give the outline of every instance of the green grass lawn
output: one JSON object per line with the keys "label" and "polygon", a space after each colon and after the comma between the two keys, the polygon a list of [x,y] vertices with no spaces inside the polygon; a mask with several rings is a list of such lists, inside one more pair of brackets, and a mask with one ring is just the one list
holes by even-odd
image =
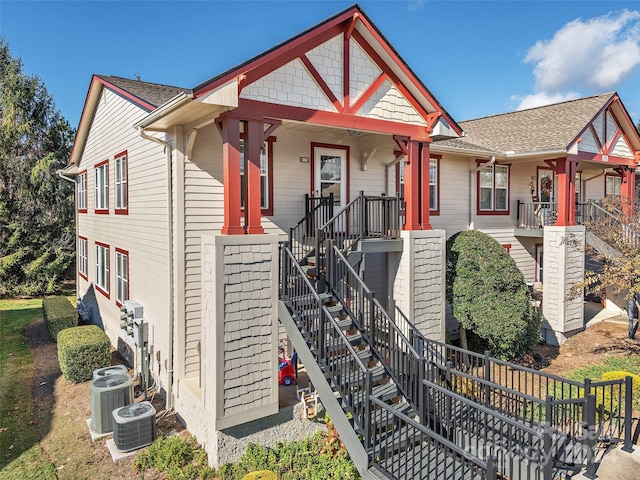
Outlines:
{"label": "green grass lawn", "polygon": [[56,478],[53,466],[43,454],[40,446],[33,408],[32,389],[34,370],[34,364],[27,336],[27,325],[42,315],[41,298],[28,300],[0,300],[0,479],[43,479]]}
{"label": "green grass lawn", "polygon": [[640,375],[640,356],[626,356],[616,357],[610,356],[605,358],[602,362],[590,365],[587,367],[577,369],[570,372],[566,375],[569,379],[577,381],[584,381],[585,378],[589,378],[596,382],[599,381],[604,373],[614,371],[622,371]]}

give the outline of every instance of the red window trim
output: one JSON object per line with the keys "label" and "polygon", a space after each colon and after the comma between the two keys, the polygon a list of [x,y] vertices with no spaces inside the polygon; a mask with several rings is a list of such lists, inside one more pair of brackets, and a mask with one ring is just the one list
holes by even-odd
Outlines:
{"label": "red window trim", "polygon": [[[127,258],[127,299],[131,298],[130,297],[130,262],[129,251],[116,247],[115,250],[116,254],[119,253],[125,255]],[[118,301],[117,296],[117,291],[116,294],[116,300],[115,302],[118,307],[122,307],[122,303]],[[116,269],[115,275],[117,276],[117,270]],[[116,259],[116,266],[117,264],[117,257]],[[116,281],[118,280],[116,276]]]}
{"label": "red window trim", "polygon": [[[80,175],[85,175],[85,208],[81,209],[79,208],[77,209],[77,213],[87,213],[88,197],[88,178],[87,169],[83,169],[85,170],[78,172],[78,177],[82,176]],[[77,182],[76,184],[76,190],[77,188]],[[78,196],[78,192],[77,190],[77,194]],[[78,203],[76,200],[76,204]]]}
{"label": "red window trim", "polygon": [[[116,160],[122,157],[126,157],[126,173],[125,171],[126,179],[126,208],[120,209],[115,208],[114,212],[117,215],[128,215],[129,198],[128,193],[129,189],[129,185],[128,170],[129,166],[128,151],[124,149],[124,151],[114,156],[114,192],[117,196],[116,182],[116,170],[115,172],[116,164]],[[115,199],[114,208],[117,204],[117,199]]]}
{"label": "red window trim", "polygon": [[[111,284],[110,280],[111,274],[111,270],[110,266],[111,260],[110,249],[110,245],[97,241],[95,241],[95,245],[100,246],[107,249],[109,252],[108,258],[109,256],[108,275],[107,282],[110,288]],[[110,299],[110,292],[103,290],[96,282],[95,287],[97,291],[98,291],[108,299]]]}
{"label": "red window trim", "polygon": [[[441,201],[440,196],[440,166],[442,155],[429,154],[429,160],[433,159],[436,160],[437,167],[437,171],[436,186],[437,192],[436,196],[437,200],[438,208],[434,209],[430,206],[430,216],[439,216],[440,214]],[[400,192],[400,163],[404,161],[404,159],[402,159],[396,163],[396,185],[395,189],[396,195]],[[401,151],[393,151],[395,156],[402,155]],[[401,208],[400,213],[401,215],[405,213],[404,208]]]}
{"label": "red window trim", "polygon": [[345,205],[350,202],[350,145],[340,145],[323,143],[311,142],[310,147],[310,191],[313,194],[315,186],[315,148],[323,148],[344,150],[346,155],[346,179],[347,183]]}
{"label": "red window trim", "polygon": [[[94,170],[103,166],[106,165],[106,181],[107,181],[106,185],[107,189],[106,204],[106,208],[102,209],[98,209],[94,204],[94,214],[109,214],[109,174],[109,159],[108,159],[94,165]],[[94,178],[95,180],[95,173]],[[95,193],[94,198],[95,200]]]}
{"label": "red window trim", "polygon": [[77,269],[79,276],[85,280],[88,281],[88,241],[87,237],[82,236],[78,234],[78,239],[80,240],[84,240],[86,243],[87,264],[87,274],[83,274],[77,267]]}
{"label": "red window trim", "polygon": [[[274,208],[273,201],[274,203],[273,180],[274,176],[273,167],[273,145],[278,138],[274,136],[270,136],[266,139],[267,147],[267,166],[268,172],[267,177],[268,199],[268,208],[261,208],[261,214],[264,216],[274,216]],[[244,141],[245,135],[242,131],[240,134],[240,138]],[[242,214],[244,215],[245,209],[241,207]]]}
{"label": "red window trim", "polygon": [[[508,174],[508,183],[507,192],[508,196],[507,201],[507,210],[495,210],[495,202],[494,205],[494,210],[481,210],[480,207],[480,181],[479,183],[480,169],[476,173],[476,215],[481,216],[506,216],[510,215],[511,197],[511,189],[510,185],[511,175],[511,168],[512,164],[495,162],[494,165],[509,167]],[[490,161],[488,160],[475,160],[478,167]],[[495,178],[495,172],[494,174],[494,180]],[[495,187],[494,192],[495,194]]]}

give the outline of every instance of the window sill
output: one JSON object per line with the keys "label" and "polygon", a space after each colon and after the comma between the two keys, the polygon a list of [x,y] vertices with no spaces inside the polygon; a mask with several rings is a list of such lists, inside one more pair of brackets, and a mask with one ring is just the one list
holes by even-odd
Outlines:
{"label": "window sill", "polygon": [[96,285],[95,289],[108,299],[110,299],[110,295],[108,291],[103,290],[100,286]]}

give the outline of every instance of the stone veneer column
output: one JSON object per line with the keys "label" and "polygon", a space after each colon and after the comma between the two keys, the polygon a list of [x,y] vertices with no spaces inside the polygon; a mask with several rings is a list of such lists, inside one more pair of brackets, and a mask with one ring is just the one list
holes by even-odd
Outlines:
{"label": "stone veneer column", "polygon": [[273,235],[229,236],[222,235],[213,237],[203,237],[202,246],[202,394],[203,407],[214,419],[213,429],[220,430],[274,414],[278,412],[278,383],[277,370],[278,326],[277,308],[278,292],[278,237]]}
{"label": "stone veneer column", "polygon": [[584,328],[584,304],[582,295],[572,299],[568,299],[572,286],[583,279],[585,267],[585,226],[549,226],[544,228],[543,298],[543,315],[545,323],[543,329],[546,343],[560,344],[565,341],[568,333]]}
{"label": "stone veneer column", "polygon": [[445,336],[446,239],[445,230],[427,230],[425,231],[402,231],[403,249],[401,253],[389,255],[391,265],[389,270],[393,287],[393,299],[396,304],[423,334],[428,338],[444,342]]}

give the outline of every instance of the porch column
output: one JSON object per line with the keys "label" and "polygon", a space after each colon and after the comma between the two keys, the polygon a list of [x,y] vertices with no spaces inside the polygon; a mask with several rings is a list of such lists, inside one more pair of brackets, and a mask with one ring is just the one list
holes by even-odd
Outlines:
{"label": "porch column", "polygon": [[622,209],[625,214],[633,215],[635,199],[635,182],[636,174],[635,169],[627,166],[622,166],[620,171],[622,179],[621,187]]}
{"label": "porch column", "polygon": [[247,234],[263,234],[264,230],[261,224],[261,188],[260,181],[261,173],[260,158],[263,141],[263,124],[261,121],[251,120],[245,122],[245,132],[244,155],[246,179],[245,220],[246,230]]}
{"label": "porch column", "polygon": [[558,179],[558,208],[556,226],[569,226],[576,225],[575,212],[575,176],[580,162],[566,158],[556,160],[555,172]]}
{"label": "porch column", "polygon": [[420,222],[423,230],[431,230],[432,228],[430,221],[430,150],[429,143],[425,142],[421,144],[421,156],[420,160],[421,168],[421,176],[420,185],[421,189],[420,208],[421,213],[420,218]]}
{"label": "porch column", "polygon": [[229,117],[218,120],[217,125],[222,136],[223,148],[223,170],[224,192],[224,222],[221,231],[222,235],[240,235],[244,234],[244,230],[241,225],[240,180],[240,121],[235,118],[227,118]]}

